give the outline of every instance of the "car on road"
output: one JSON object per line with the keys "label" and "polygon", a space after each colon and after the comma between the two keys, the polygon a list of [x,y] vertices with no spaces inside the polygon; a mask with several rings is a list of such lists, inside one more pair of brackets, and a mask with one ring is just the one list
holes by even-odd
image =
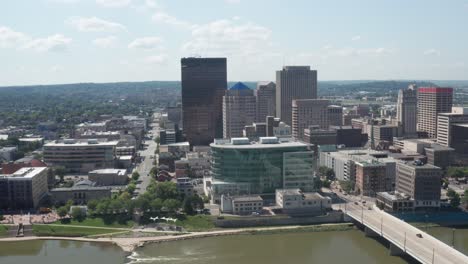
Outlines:
{"label": "car on road", "polygon": [[355,205],[358,205],[358,202],[354,202]]}
{"label": "car on road", "polygon": [[419,238],[422,238],[423,237],[422,234],[419,233],[415,235]]}

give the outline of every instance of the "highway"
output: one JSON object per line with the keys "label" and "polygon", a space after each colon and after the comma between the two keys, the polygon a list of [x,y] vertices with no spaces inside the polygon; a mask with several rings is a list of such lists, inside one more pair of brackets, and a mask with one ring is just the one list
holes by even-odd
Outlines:
{"label": "highway", "polygon": [[[372,205],[363,205],[357,202],[349,202],[341,207],[346,214],[372,230],[377,234],[383,237],[422,263],[453,264],[468,263],[468,257],[450,246],[415,227],[383,211]],[[422,237],[416,235],[421,233]]]}

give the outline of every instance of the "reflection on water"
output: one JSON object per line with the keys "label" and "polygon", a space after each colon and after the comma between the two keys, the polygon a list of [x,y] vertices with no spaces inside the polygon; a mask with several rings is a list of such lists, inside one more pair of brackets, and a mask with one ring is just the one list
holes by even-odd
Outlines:
{"label": "reflection on water", "polygon": [[197,240],[189,240],[149,245],[139,250],[129,257],[131,263],[163,263],[180,264],[184,263],[199,264],[204,263],[208,264],[215,263],[231,264],[246,263],[327,263],[347,263],[351,260],[355,263],[369,264],[374,263],[408,263],[399,257],[389,256],[388,249],[383,245],[372,239],[366,238],[362,232],[357,230],[338,232],[320,232],[265,235],[257,235],[253,236],[245,235],[222,237],[205,238]]}
{"label": "reflection on water", "polygon": [[47,241],[38,240],[34,241],[14,242],[4,242],[0,243],[0,264],[22,264],[26,263],[37,264],[53,264],[57,263],[76,264],[89,264],[93,263],[106,264],[115,264],[124,262],[124,253],[117,247],[111,244],[70,241],[60,240],[61,241],[51,240]]}

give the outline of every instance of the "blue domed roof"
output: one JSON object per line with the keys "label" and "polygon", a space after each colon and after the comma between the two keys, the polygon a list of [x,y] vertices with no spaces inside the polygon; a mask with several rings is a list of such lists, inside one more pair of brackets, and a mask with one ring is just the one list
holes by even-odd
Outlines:
{"label": "blue domed roof", "polygon": [[229,89],[231,90],[249,90],[250,88],[241,82],[238,82]]}

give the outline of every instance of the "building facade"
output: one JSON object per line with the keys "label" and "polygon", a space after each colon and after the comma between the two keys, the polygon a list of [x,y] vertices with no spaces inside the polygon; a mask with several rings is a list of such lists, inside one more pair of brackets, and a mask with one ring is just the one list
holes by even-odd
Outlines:
{"label": "building facade", "polygon": [[12,210],[27,209],[34,209],[39,207],[41,201],[46,195],[48,191],[48,182],[47,167],[25,167],[18,170],[12,174],[0,175],[0,209],[8,209]]}
{"label": "building facade", "polygon": [[407,137],[416,137],[417,135],[417,88],[415,85],[411,85],[406,89],[401,89],[398,94],[397,107],[397,120],[403,128],[403,134]]}
{"label": "building facade", "polygon": [[254,123],[256,118],[256,99],[254,95],[254,91],[242,83],[238,82],[228,90],[223,98],[223,138],[242,137],[243,135],[243,130],[245,126]]}
{"label": "building facade", "polygon": [[435,166],[418,162],[398,162],[396,168],[397,168],[396,181],[396,191],[406,195],[415,201],[414,207],[440,207],[441,183],[441,169]]}
{"label": "building facade", "polygon": [[289,125],[292,125],[292,101],[296,99],[313,99],[317,98],[317,71],[311,70],[309,66],[284,66],[282,70],[276,72],[276,117],[280,118],[284,122]]}
{"label": "building facade", "polygon": [[322,129],[328,129],[329,125],[328,108],[330,101],[322,99],[300,99],[292,101],[292,134],[294,139],[299,140],[304,140],[304,129],[308,128],[315,125]]}
{"label": "building facade", "polygon": [[187,140],[192,145],[208,145],[213,142],[214,138],[222,138],[222,98],[227,87],[227,71],[226,58],[181,58],[182,102],[183,132]]}
{"label": "building facade", "polygon": [[276,84],[273,82],[259,82],[255,91],[257,107],[257,115],[256,122],[265,122],[267,116],[276,116]]}
{"label": "building facade", "polygon": [[[225,184],[246,185],[249,194],[253,194],[274,193],[275,189],[283,188],[285,170],[284,165],[285,153],[291,153],[304,152],[308,151],[308,145],[297,142],[284,142],[280,143],[277,138],[260,138],[259,142],[252,143],[246,138],[233,138],[229,141],[225,140],[217,140],[210,145],[212,157],[211,168],[211,176],[216,184]],[[296,183],[300,186],[307,185],[313,177],[313,171],[310,167],[310,155],[302,155],[295,156],[291,154],[293,156],[286,156],[293,161],[304,165],[304,171],[289,170],[291,175],[286,182]],[[307,174],[308,178],[303,179],[304,183],[297,179],[292,178],[295,172],[301,178]],[[237,195],[240,193],[229,193],[232,195]],[[307,173],[308,168],[311,172]],[[220,193],[214,195],[220,195]]]}
{"label": "building facade", "polygon": [[79,173],[87,173],[92,170],[108,168],[114,168],[116,156],[115,157],[116,147],[119,141],[99,141],[90,139],[85,141],[81,140],[68,139],[61,141],[57,141],[45,144],[43,148],[44,150],[44,162],[50,166],[64,166],[68,172]]}
{"label": "building facade", "polygon": [[454,148],[456,152],[461,153],[468,153],[468,114],[446,113],[439,113],[437,120],[437,143],[444,146]]}
{"label": "building facade", "polygon": [[338,126],[342,126],[343,124],[343,108],[342,106],[334,105],[329,105],[328,108],[328,113],[329,125]]}
{"label": "building facade", "polygon": [[371,196],[376,197],[377,192],[381,192],[390,191],[388,188],[387,177],[387,169],[385,164],[378,161],[373,160],[369,161],[356,162],[356,190],[363,195],[367,196]]}
{"label": "building facade", "polygon": [[422,87],[418,89],[417,102],[417,130],[421,132],[426,132],[429,138],[437,138],[437,118],[438,114],[443,113],[450,113],[452,110],[453,92],[453,88],[431,87]]}

